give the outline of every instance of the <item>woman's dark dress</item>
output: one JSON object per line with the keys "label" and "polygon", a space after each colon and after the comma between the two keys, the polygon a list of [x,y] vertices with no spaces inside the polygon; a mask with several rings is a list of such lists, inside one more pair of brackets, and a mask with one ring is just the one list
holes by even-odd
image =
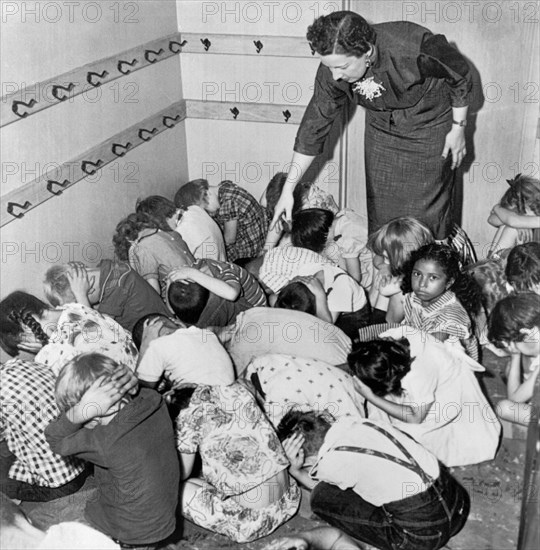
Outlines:
{"label": "woman's dark dress", "polygon": [[297,135],[294,150],[305,155],[315,156],[321,153],[332,124],[348,101],[353,101],[366,108],[365,151],[367,206],[370,234],[392,218],[406,215],[416,217],[428,225],[439,240],[449,235],[453,222],[451,208],[454,174],[451,169],[452,155],[442,158],[445,138],[452,126],[452,107],[468,106],[472,85],[470,69],[464,57],[448,43],[444,35],[434,35],[427,29],[409,22],[390,22],[372,25],[376,32],[375,51],[364,79],[372,77],[384,87],[381,96],[372,100],[352,91],[352,85],[343,81],[333,81],[330,69],[320,64],[316,77],[314,94],[306,110]]}

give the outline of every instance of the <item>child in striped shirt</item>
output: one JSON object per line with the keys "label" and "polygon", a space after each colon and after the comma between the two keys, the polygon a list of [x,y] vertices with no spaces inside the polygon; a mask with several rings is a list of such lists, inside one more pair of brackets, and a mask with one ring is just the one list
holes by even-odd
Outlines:
{"label": "child in striped shirt", "polygon": [[405,295],[403,324],[425,331],[440,340],[463,345],[468,354],[474,359],[478,360],[478,342],[474,334],[474,318],[481,310],[481,289],[471,276],[462,272],[458,254],[447,246],[433,243],[423,246],[412,253],[403,278],[402,289]]}

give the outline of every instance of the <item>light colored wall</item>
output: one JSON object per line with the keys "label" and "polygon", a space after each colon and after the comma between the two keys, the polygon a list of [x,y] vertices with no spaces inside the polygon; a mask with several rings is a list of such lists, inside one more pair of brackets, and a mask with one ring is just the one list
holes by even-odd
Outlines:
{"label": "light colored wall", "polygon": [[[484,257],[495,231],[486,221],[492,206],[497,203],[507,187],[506,180],[521,172],[540,177],[538,160],[539,72],[539,23],[540,11],[538,2],[470,2],[465,0],[439,1],[427,1],[349,0],[350,9],[359,13],[372,23],[399,20],[408,20],[422,25],[439,34],[444,34],[471,62],[479,76],[479,83],[469,117],[469,151],[475,155],[468,156],[469,166],[463,175],[463,211],[462,224],[474,243],[479,256]],[[350,207],[361,209],[365,199],[363,153],[363,113],[359,109],[349,129],[349,172],[348,201]]]}
{"label": "light colored wall", "polygon": [[[112,257],[112,236],[117,222],[133,210],[137,198],[153,194],[173,196],[179,182],[187,178],[187,166],[185,126],[183,122],[103,168],[96,176],[87,178],[26,214],[23,219],[13,221],[1,229],[2,248],[0,292],[1,297],[16,289],[24,289],[42,297],[41,281],[44,271],[54,263],[81,260],[92,264],[104,257]],[[2,2],[2,95],[100,59],[177,31],[175,1],[107,2]],[[97,92],[81,95],[1,129],[2,194],[31,181],[55,166],[66,162],[128,127],[181,99],[182,84],[179,58],[173,57],[100,87]],[[39,8],[36,16],[28,11],[35,5]]]}
{"label": "light colored wall", "polygon": [[[217,183],[223,179],[231,179],[247,189],[258,198],[275,172],[287,171],[298,126],[291,121],[287,124],[267,124],[237,121],[187,120],[187,130],[190,178],[205,177],[212,183]],[[184,94],[186,98],[220,101],[275,103],[307,105],[312,95],[314,78],[318,65],[317,58],[292,58],[213,55],[211,47],[207,54],[182,54],[181,60],[184,77]],[[178,0],[179,31],[199,33],[202,39],[209,33],[247,35],[249,40],[266,35],[305,37],[307,27],[316,16],[340,8],[342,2],[292,2],[284,0],[269,2],[235,1],[207,2]],[[320,185],[336,193],[339,186],[337,158],[330,158],[317,180]]]}

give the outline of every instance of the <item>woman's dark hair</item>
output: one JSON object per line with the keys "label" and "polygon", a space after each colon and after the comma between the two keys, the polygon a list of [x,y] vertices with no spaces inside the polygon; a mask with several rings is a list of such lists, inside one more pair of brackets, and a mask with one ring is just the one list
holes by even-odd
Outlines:
{"label": "woman's dark hair", "polygon": [[496,304],[488,319],[488,339],[498,347],[504,348],[509,344],[513,342],[521,342],[525,340],[526,336],[521,329],[532,329],[537,326],[540,330],[540,296],[533,292],[523,292],[505,297]]}
{"label": "woman's dark hair", "polygon": [[403,270],[404,274],[401,286],[402,292],[407,293],[412,292],[411,278],[416,262],[423,260],[427,260],[432,261],[438,264],[448,279],[453,279],[454,281],[449,290],[455,293],[456,297],[468,313],[474,323],[474,316],[480,312],[482,305],[482,292],[480,287],[472,275],[462,271],[459,254],[448,246],[435,243],[431,243],[423,246],[417,250],[413,251]]}
{"label": "woman's dark hair", "polygon": [[311,208],[302,210],[293,215],[292,219],[291,236],[291,241],[294,246],[299,247],[306,248],[318,253],[322,252],[326,245],[330,229],[334,220],[334,215],[331,211],[317,208]]}
{"label": "woman's dark hair", "polygon": [[34,296],[22,291],[15,291],[10,294],[0,302],[0,346],[7,353],[12,356],[17,356],[19,353],[18,345],[23,343],[24,335],[23,326],[27,326],[38,340],[44,345],[48,344],[49,339],[39,322],[35,319],[33,315],[40,316],[49,308],[46,303]]}
{"label": "woman's dark hair", "polygon": [[136,213],[148,216],[147,217],[148,223],[153,223],[154,227],[170,233],[171,229],[166,220],[176,214],[177,208],[173,202],[163,196],[153,195],[142,200],[138,200],[136,206]]}
{"label": "woman's dark hair", "polygon": [[209,184],[206,179],[196,179],[188,182],[179,188],[174,198],[175,205],[179,208],[186,209],[191,206],[200,202],[204,196],[205,192],[208,192]]}
{"label": "woman's dark hair", "polygon": [[282,288],[273,307],[301,311],[316,316],[316,298],[312,291],[304,284],[300,282],[291,282]]}
{"label": "woman's dark hair", "polygon": [[363,17],[352,11],[336,11],[316,19],[307,31],[307,40],[315,51],[320,55],[341,54],[359,57],[366,54],[375,41],[376,33]]}
{"label": "woman's dark hair", "polygon": [[322,413],[314,411],[307,411],[303,412],[296,410],[291,410],[284,415],[277,428],[277,434],[280,441],[283,441],[295,433],[301,433],[304,437],[303,448],[306,456],[316,455],[323,443],[326,435],[331,426],[330,415],[326,413]]}
{"label": "woman's dark hair", "polygon": [[364,383],[378,396],[383,397],[387,395],[401,395],[402,391],[401,380],[410,370],[413,359],[410,354],[410,346],[407,339],[403,338],[398,340],[386,339],[378,339],[371,341],[358,343],[348,357],[348,363],[352,373]]}
{"label": "woman's dark hair", "polygon": [[534,241],[515,246],[509,253],[505,270],[505,274],[508,281],[516,291],[527,291],[536,285],[540,285],[540,243]]}
{"label": "woman's dark hair", "polygon": [[168,291],[168,300],[171,307],[177,318],[184,323],[190,325],[196,325],[203,311],[207,304],[210,294],[208,289],[195,282],[174,282],[170,284]]}

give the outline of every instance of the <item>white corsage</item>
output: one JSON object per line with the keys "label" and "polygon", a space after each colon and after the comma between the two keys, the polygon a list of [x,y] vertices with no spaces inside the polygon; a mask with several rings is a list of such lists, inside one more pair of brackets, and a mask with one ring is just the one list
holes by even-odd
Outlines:
{"label": "white corsage", "polygon": [[381,83],[375,81],[373,76],[370,77],[362,80],[355,82],[352,88],[353,92],[359,94],[363,96],[367,99],[371,101],[375,98],[382,96],[382,91],[387,91]]}

